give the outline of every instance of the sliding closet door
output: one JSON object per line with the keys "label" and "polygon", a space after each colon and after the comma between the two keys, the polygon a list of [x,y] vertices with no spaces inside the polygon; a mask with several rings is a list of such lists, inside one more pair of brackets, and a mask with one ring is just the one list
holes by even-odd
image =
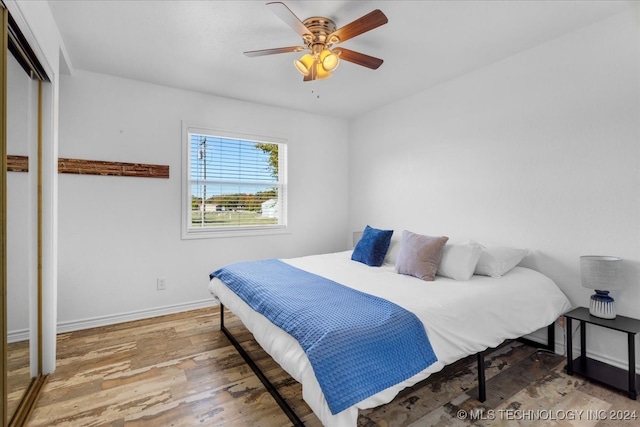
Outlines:
{"label": "sliding closet door", "polygon": [[36,148],[37,120],[38,115],[37,102],[37,81],[31,79],[10,53],[7,58],[7,140],[7,153],[10,157],[10,164],[24,164],[24,168],[10,168],[6,175],[7,197],[7,265],[6,269],[7,317],[7,403],[9,419],[14,414],[33,378],[37,376],[37,353],[31,352],[30,339],[33,327],[37,330],[37,322],[33,322],[33,313],[30,309],[35,301],[37,268],[35,255],[37,249],[36,222],[37,202],[36,198],[37,186],[37,166],[33,161],[37,156]]}
{"label": "sliding closet door", "polygon": [[0,324],[3,334],[1,342],[2,400],[0,407],[1,426],[19,427],[25,425],[47,378],[43,373],[42,351],[43,271],[43,189],[43,134],[42,107],[43,81],[50,81],[27,40],[0,0],[0,10],[3,14],[2,35],[2,53],[0,63],[0,146],[1,179],[0,183],[2,268],[0,285],[3,297],[0,306]]}
{"label": "sliding closet door", "polygon": [[7,188],[6,184],[7,172],[6,127],[6,93],[7,87],[6,80],[8,37],[7,33],[8,13],[4,8],[0,7],[1,18],[0,23],[0,217],[0,253],[1,257],[0,276],[0,294],[3,298],[0,302],[0,325],[2,332],[2,336],[0,340],[0,393],[2,397],[0,404],[0,425],[5,426],[8,420],[7,392],[8,391],[6,365],[7,347],[6,311],[7,307],[6,301],[7,263],[7,223],[6,219],[7,211]]}

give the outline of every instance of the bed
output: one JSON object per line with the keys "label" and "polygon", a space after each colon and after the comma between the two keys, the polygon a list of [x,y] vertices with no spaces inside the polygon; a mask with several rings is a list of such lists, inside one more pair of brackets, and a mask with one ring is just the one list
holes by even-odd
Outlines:
{"label": "bed", "polygon": [[[352,427],[357,424],[358,410],[374,407],[390,402],[400,391],[417,383],[451,363],[468,356],[477,354],[499,345],[505,340],[523,337],[545,327],[552,331],[555,320],[571,308],[569,301],[550,278],[534,270],[522,267],[514,267],[499,277],[473,275],[467,280],[457,280],[440,276],[429,282],[412,276],[398,273],[393,263],[387,262],[376,268],[352,260],[352,251],[341,252],[280,260],[285,264],[323,277],[348,287],[389,301],[414,314],[422,323],[438,360],[412,376],[368,397],[337,413],[331,412],[307,355],[297,340],[252,308],[217,277],[211,277],[209,291],[221,302],[221,311],[226,307],[235,314],[252,333],[259,344],[289,375],[302,384],[303,398],[325,426]],[[286,413],[296,424],[300,422],[294,414]],[[553,341],[553,334],[549,332],[549,339]]]}

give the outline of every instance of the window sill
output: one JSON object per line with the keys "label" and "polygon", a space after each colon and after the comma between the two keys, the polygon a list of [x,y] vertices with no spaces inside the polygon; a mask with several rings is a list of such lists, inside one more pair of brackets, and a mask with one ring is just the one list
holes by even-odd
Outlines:
{"label": "window sill", "polygon": [[233,237],[248,237],[270,235],[277,235],[290,234],[289,229],[285,226],[279,226],[279,227],[243,229],[234,228],[236,229],[212,230],[195,230],[183,231],[182,236],[182,240],[203,239],[228,238]]}

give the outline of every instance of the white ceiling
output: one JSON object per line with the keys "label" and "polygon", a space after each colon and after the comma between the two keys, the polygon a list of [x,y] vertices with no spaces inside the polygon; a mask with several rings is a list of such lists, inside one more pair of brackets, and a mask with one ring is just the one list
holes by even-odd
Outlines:
{"label": "white ceiling", "polygon": [[286,5],[302,20],[312,16],[323,16],[333,19],[339,28],[375,9],[381,9],[389,19],[389,23],[343,43],[346,48],[384,59],[384,64],[376,71],[343,61],[330,79],[317,82],[304,82],[292,63],[302,54],[290,53],[250,58],[243,55],[243,51],[298,45],[302,44],[300,37],[265,5],[266,1],[147,1],[49,0],[50,6],[64,42],[72,70],[80,69],[254,102],[340,117],[349,118],[495,62],[631,8],[634,2],[610,0],[428,1],[285,1]]}

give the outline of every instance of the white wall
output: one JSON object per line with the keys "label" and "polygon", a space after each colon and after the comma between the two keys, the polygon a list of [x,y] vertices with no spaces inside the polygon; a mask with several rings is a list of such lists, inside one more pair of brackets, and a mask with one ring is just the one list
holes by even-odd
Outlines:
{"label": "white wall", "polygon": [[[350,189],[350,230],[359,230],[366,224],[434,235],[448,235],[452,241],[470,238],[483,242],[528,247],[536,252],[523,263],[548,275],[557,282],[575,306],[588,306],[590,291],[580,286],[578,256],[590,254],[616,255],[624,258],[629,288],[615,293],[619,313],[640,319],[640,51],[638,19],[628,12],[585,28],[357,118],[350,125],[349,177]],[[590,333],[589,350],[599,357],[626,365],[626,334],[600,330]]]}
{"label": "white wall", "polygon": [[[348,244],[347,219],[347,177],[348,125],[346,121],[201,94],[93,73],[79,71],[73,75],[61,77],[59,149],[60,157],[113,161],[165,164],[170,166],[170,179],[137,178],[60,174],[59,179],[59,325],[65,330],[156,314],[163,310],[176,311],[200,304],[209,305],[213,300],[207,289],[209,273],[227,263],[250,259],[296,256],[347,249]],[[181,240],[181,124],[183,120],[194,124],[229,130],[242,130],[288,137],[289,234],[251,237]],[[167,278],[167,290],[156,291],[157,277]]]}

